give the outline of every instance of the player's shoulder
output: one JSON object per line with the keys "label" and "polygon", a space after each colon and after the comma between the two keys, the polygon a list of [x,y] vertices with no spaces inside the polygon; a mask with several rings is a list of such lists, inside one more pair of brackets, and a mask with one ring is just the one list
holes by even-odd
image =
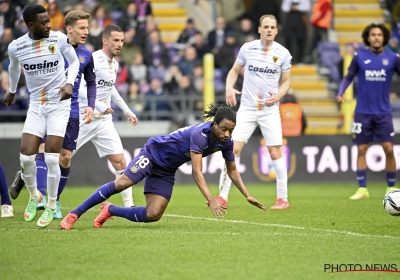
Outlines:
{"label": "player's shoulder", "polygon": [[280,55],[284,56],[290,55],[290,53],[288,49],[281,44],[275,41],[274,42],[272,46],[272,47],[277,54],[282,54]]}
{"label": "player's shoulder", "polygon": [[68,41],[68,40],[67,36],[63,33],[59,31],[50,31],[49,37],[47,39],[51,41],[57,40],[57,42],[59,42]]}
{"label": "player's shoulder", "polygon": [[79,53],[88,57],[92,57],[92,52],[83,45],[79,45],[78,49],[77,50],[77,54],[79,51]]}
{"label": "player's shoulder", "polygon": [[31,46],[32,41],[29,37],[28,34],[26,34],[22,36],[16,39],[15,39],[9,44],[8,49],[9,52],[14,52],[27,48]]}
{"label": "player's shoulder", "polygon": [[241,48],[243,50],[253,50],[260,47],[260,43],[261,44],[259,39],[254,40],[249,42],[244,43]]}
{"label": "player's shoulder", "polygon": [[211,121],[207,122],[206,122],[193,125],[192,135],[194,133],[199,133],[205,137],[207,137],[210,132],[211,132],[211,128],[212,122]]}

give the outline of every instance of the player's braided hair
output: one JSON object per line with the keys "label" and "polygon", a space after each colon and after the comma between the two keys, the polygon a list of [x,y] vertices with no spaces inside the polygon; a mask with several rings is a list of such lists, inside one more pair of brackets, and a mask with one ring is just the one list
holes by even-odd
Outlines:
{"label": "player's braided hair", "polygon": [[378,24],[372,23],[365,27],[365,28],[362,33],[362,38],[365,45],[365,46],[370,47],[370,42],[369,44],[368,39],[371,29],[376,28],[382,29],[381,30],[382,32],[384,37],[383,46],[387,45],[390,38],[390,32],[388,28],[383,24]]}
{"label": "player's braided hair", "polygon": [[30,5],[26,7],[23,12],[23,17],[24,21],[28,26],[28,22],[32,22],[33,23],[37,18],[37,14],[45,13],[47,12],[45,8],[43,6],[39,5]]}
{"label": "player's braided hair", "polygon": [[204,119],[208,120],[209,119],[213,117],[214,117],[214,122],[218,124],[224,119],[226,119],[236,123],[236,113],[228,106],[221,104],[210,103],[208,106],[209,111],[204,111]]}

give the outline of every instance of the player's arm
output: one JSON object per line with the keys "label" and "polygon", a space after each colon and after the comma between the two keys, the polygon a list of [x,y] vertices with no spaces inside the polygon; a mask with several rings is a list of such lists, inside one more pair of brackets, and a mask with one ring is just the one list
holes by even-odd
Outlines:
{"label": "player's arm", "polygon": [[14,100],[15,94],[17,89],[17,85],[20,77],[21,71],[21,69],[19,61],[11,50],[10,51],[10,48],[8,49],[10,62],[9,67],[9,82],[10,84],[9,91],[5,93],[4,99],[3,102],[6,106],[10,106]]}
{"label": "player's arm", "polygon": [[340,104],[341,103],[344,101],[344,94],[349,85],[352,83],[353,79],[357,73],[358,71],[358,62],[357,64],[358,59],[357,54],[355,54],[348,69],[348,72],[341,82],[337,96],[337,100]]}
{"label": "player's arm", "polygon": [[85,77],[86,83],[87,95],[88,107],[84,108],[81,114],[84,114],[83,121],[87,124],[88,124],[92,122],[94,118],[94,111],[96,99],[96,82],[95,78],[88,81]]}
{"label": "player's arm", "polygon": [[236,94],[240,94],[242,93],[235,89],[234,90],[234,86],[237,80],[239,74],[244,64],[242,65],[240,64],[236,61],[233,66],[229,72],[227,76],[226,83],[226,103],[230,106],[236,106]]}
{"label": "player's arm", "polygon": [[206,182],[202,172],[202,154],[191,150],[190,155],[191,153],[192,169],[192,175],[199,189],[203,195],[209,203],[209,207],[216,217],[223,217],[223,212],[226,212],[218,202],[216,202],[209,189]]}
{"label": "player's arm", "polygon": [[120,95],[114,85],[112,89],[111,99],[124,113],[128,118],[129,123],[135,126],[138,124],[138,120],[135,114],[130,110],[128,106]]}
{"label": "player's arm", "polygon": [[86,82],[87,96],[88,106],[83,110],[82,114],[84,114],[84,116],[83,120],[84,120],[86,124],[88,124],[92,122],[94,117],[94,113],[96,97],[96,76],[94,72],[94,64],[92,55],[90,55],[90,59],[89,63],[85,66],[83,75]]}
{"label": "player's arm", "polygon": [[230,178],[234,184],[239,190],[246,198],[249,203],[263,210],[266,210],[265,206],[252,197],[247,190],[243,182],[240,174],[238,170],[237,171],[236,163],[233,161],[225,160],[226,165],[227,169],[227,173]]}
{"label": "player's arm", "polygon": [[288,72],[282,72],[281,74],[280,83],[278,91],[278,93],[276,94],[269,92],[270,96],[267,100],[266,98],[265,105],[268,107],[270,107],[274,105],[285,95],[286,95],[289,90],[291,86],[291,76],[290,71],[286,71]]}
{"label": "player's arm", "polygon": [[60,90],[58,94],[62,96],[60,100],[60,101],[68,99],[70,99],[72,95],[72,91],[74,83],[79,71],[79,61],[75,51],[72,46],[73,45],[68,44],[66,40],[66,36],[64,34],[65,38],[65,42],[61,47],[61,52],[66,60],[68,61],[68,73],[66,85],[63,86]]}

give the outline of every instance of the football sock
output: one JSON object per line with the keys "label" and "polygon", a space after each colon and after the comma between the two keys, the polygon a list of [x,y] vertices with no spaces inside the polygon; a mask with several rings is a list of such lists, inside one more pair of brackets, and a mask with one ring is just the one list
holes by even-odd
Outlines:
{"label": "football sock", "polygon": [[386,174],[387,181],[387,185],[388,187],[392,187],[395,186],[396,180],[396,172],[391,172],[387,171]]}
{"label": "football sock", "polygon": [[44,155],[44,153],[38,153],[36,159],[36,169],[37,171],[36,176],[37,188],[44,196],[46,195],[47,183],[47,166],[45,162]]}
{"label": "football sock", "polygon": [[60,196],[64,189],[67,183],[69,176],[70,171],[70,167],[66,168],[65,168],[60,165],[60,179],[58,187],[57,200],[58,202],[60,197]]}
{"label": "football sock", "polygon": [[4,170],[2,166],[0,165],[0,204],[3,205],[11,205],[11,201],[8,192],[8,186]]}
{"label": "football sock", "polygon": [[22,170],[21,177],[25,183],[25,185],[27,189],[30,194],[30,198],[34,199],[38,199],[38,195],[36,181],[36,168],[35,159],[36,155],[32,155],[28,156],[26,155],[20,154],[20,162]]}
{"label": "football sock", "polygon": [[45,153],[45,161],[47,165],[48,170],[47,183],[47,192],[48,194],[47,199],[47,203],[46,207],[47,207],[53,210],[56,208],[56,202],[61,173],[59,165],[59,160],[60,154],[58,153]]}
{"label": "football sock", "polygon": [[285,162],[283,158],[278,158],[280,159],[274,160],[272,161],[275,166],[276,176],[276,180],[277,198],[284,199],[282,200],[287,201],[288,196],[287,177],[287,170]]}
{"label": "football sock", "polygon": [[[132,187],[130,187],[124,190],[119,194],[121,194],[124,205],[124,207],[130,207],[134,206],[132,195]],[[117,180],[122,174],[123,174],[124,170],[120,170],[122,171],[115,171],[115,174]]]}
{"label": "football sock", "polygon": [[367,169],[358,169],[356,172],[357,179],[359,187],[364,187],[364,189],[367,185],[366,170]]}
{"label": "football sock", "polygon": [[79,206],[75,209],[70,212],[74,214],[75,214],[79,217],[88,210],[96,205],[105,201],[111,196],[117,193],[116,187],[114,182],[109,182],[98,189]]}
{"label": "football sock", "polygon": [[130,207],[130,208],[114,206],[113,205],[109,207],[109,212],[111,215],[125,218],[133,222],[148,222],[147,215],[146,207]]}
{"label": "football sock", "polygon": [[[224,167],[222,171],[221,171],[219,183],[219,196],[220,196],[227,201],[228,201],[228,198],[232,182],[232,181],[228,175],[227,170],[226,164],[224,164]],[[235,161],[237,158],[238,157],[235,157]]]}

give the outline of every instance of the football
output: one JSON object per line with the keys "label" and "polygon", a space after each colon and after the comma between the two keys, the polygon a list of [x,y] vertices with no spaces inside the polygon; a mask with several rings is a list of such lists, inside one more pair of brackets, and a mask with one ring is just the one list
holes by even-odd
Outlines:
{"label": "football", "polygon": [[400,189],[394,189],[396,190],[389,191],[384,197],[383,201],[383,205],[386,211],[391,215],[395,216],[399,216],[400,214]]}

